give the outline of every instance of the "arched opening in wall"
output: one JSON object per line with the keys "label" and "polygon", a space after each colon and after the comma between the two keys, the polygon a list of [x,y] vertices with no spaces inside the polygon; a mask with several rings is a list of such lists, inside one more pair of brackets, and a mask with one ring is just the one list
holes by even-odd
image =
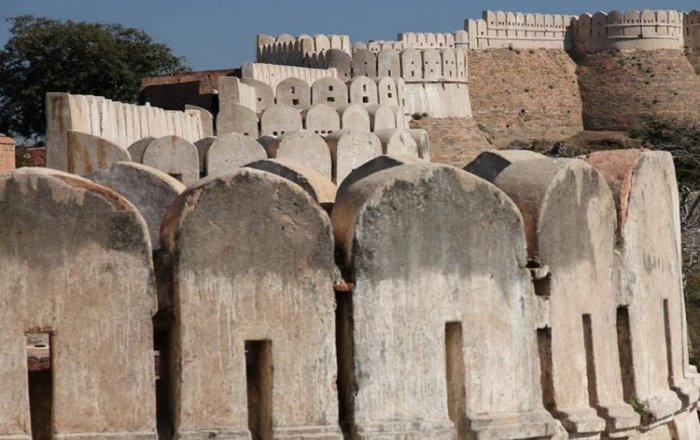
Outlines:
{"label": "arched opening in wall", "polygon": [[448,322],[445,326],[445,349],[448,415],[450,419],[454,424],[458,433],[458,438],[466,438],[467,433],[469,428],[466,416],[466,393],[464,353],[462,322]]}
{"label": "arched opening in wall", "polygon": [[633,401],[636,396],[633,356],[631,332],[629,313],[629,309],[626,305],[617,308],[616,318],[617,338],[622,381],[623,393],[624,400],[627,402]]}
{"label": "arched opening in wall", "polygon": [[273,440],[272,417],[273,363],[272,358],[272,340],[250,340],[245,342],[246,376],[248,408],[248,426],[251,433],[252,440]]}
{"label": "arched opening in wall", "polygon": [[596,408],[598,407],[599,400],[597,390],[597,377],[595,369],[595,360],[593,336],[592,325],[592,319],[590,314],[584,314],[582,318],[583,336],[586,360],[587,386],[589,403],[591,407]]}
{"label": "arched opening in wall", "polygon": [[26,338],[26,346],[28,381],[28,390],[32,440],[51,440],[53,429],[53,392],[52,347],[52,338],[49,332],[43,333],[27,333]]}

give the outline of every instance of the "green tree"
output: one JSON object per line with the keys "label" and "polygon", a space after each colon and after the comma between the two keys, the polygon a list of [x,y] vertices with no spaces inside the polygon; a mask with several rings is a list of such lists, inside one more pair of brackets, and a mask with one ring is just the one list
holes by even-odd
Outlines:
{"label": "green tree", "polygon": [[63,22],[47,18],[25,15],[9,19],[11,36],[0,53],[0,132],[27,139],[30,143],[41,139],[45,132],[45,96],[47,92],[67,92],[75,94],[92,94],[124,102],[136,102],[141,80],[145,77],[169,74],[190,70],[184,63],[184,58],[174,56],[167,45],[157,43],[143,31],[114,24],[103,24],[67,21]]}

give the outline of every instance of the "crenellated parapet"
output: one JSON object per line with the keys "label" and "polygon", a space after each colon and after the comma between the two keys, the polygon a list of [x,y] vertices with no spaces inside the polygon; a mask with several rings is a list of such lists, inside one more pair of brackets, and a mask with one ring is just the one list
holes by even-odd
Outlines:
{"label": "crenellated parapet", "polygon": [[407,49],[461,49],[465,50],[469,48],[468,43],[468,34],[464,29],[450,33],[422,33],[406,32],[398,34],[396,41],[392,41],[374,40],[367,43],[363,42],[357,42],[353,44],[353,52],[362,49],[366,49],[374,53],[378,53],[383,50],[389,49],[399,51]]}
{"label": "crenellated parapet", "polygon": [[[590,53],[609,50],[628,50],[632,49],[641,50],[683,49],[685,42],[684,22],[688,22],[683,12],[670,10],[631,10],[626,12],[612,11],[608,13],[600,12],[593,15],[584,14],[572,20],[572,28],[575,50],[579,53]],[[698,17],[697,13],[692,17]]]}
{"label": "crenellated parapet", "polygon": [[257,36],[257,62],[266,63],[302,66],[308,65],[313,59],[332,49],[337,49],[349,53],[351,52],[350,38],[346,35],[324,35],[320,34],[313,36],[303,34],[296,37],[286,34],[282,34],[276,37],[261,34]]}
{"label": "crenellated parapet", "polygon": [[300,79],[310,86],[316,81],[323,78],[338,78],[338,71],[334,68],[311,68],[295,66],[261,63],[243,63],[241,70],[241,76],[245,79],[251,79],[263,82],[270,85],[274,90],[280,82],[288,78],[292,77]]}
{"label": "crenellated parapet", "polygon": [[465,21],[465,30],[467,31],[470,49],[515,48],[569,49],[571,45],[571,40],[567,30],[574,16],[493,11],[484,11],[481,19],[469,19]]}

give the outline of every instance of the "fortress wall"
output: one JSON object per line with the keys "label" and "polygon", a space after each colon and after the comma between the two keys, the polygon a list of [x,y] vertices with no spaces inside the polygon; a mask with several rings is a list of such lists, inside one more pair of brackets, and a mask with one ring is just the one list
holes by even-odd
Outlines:
{"label": "fortress wall", "polygon": [[306,111],[316,104],[325,104],[333,108],[343,108],[350,104],[357,104],[364,106],[375,104],[381,104],[397,107],[403,107],[406,103],[406,84],[399,78],[385,77],[373,79],[366,77],[358,77],[346,83],[337,78],[328,76],[312,82],[309,87],[306,82],[296,77],[288,77],[279,82],[275,88],[261,81],[233,78],[223,78],[221,82],[220,105],[220,113],[227,113],[228,106],[237,105],[245,107],[257,113],[263,112],[273,104],[287,104],[300,111]]}
{"label": "fortress wall", "polygon": [[303,65],[305,57],[311,57],[315,55],[321,55],[331,49],[338,49],[350,53],[351,51],[350,38],[346,35],[317,35],[313,36],[307,35],[302,35],[295,37],[287,34],[283,34],[276,37],[261,34],[257,36],[257,56],[256,60],[261,63],[266,63],[290,65]]}
{"label": "fortress wall", "polygon": [[319,79],[329,77],[338,77],[338,72],[333,68],[322,69],[320,68],[309,68],[296,66],[260,63],[244,63],[242,66],[242,78],[252,79],[266,83],[275,89],[280,82],[287,78],[293,77],[298,78],[306,82],[309,86]]}
{"label": "fortress wall", "polygon": [[469,88],[467,84],[459,83],[408,83],[406,86],[406,108],[410,114],[419,113],[421,114],[426,113],[431,117],[437,118],[448,117],[460,117],[467,118],[472,116],[472,111],[470,103]]}
{"label": "fortress wall", "polygon": [[205,136],[204,132],[211,132],[210,127],[204,127],[201,114],[197,111],[170,111],[148,106],[140,106],[113,101],[100,96],[73,95],[66,93],[48,93],[47,98],[47,167],[67,171],[69,168],[67,135],[70,130],[99,137],[125,150],[134,142],[148,136],[159,137],[169,135],[176,135],[194,143]]}
{"label": "fortress wall", "polygon": [[[641,127],[649,116],[660,116],[679,120],[689,118],[694,121],[700,121],[700,77],[696,73],[696,66],[680,50],[655,50],[614,53],[609,52],[592,54],[583,57],[579,65],[579,81],[583,106],[583,125],[588,130],[630,130]],[[698,59],[692,54],[694,60]]]}
{"label": "fortress wall", "polygon": [[677,11],[667,10],[647,11],[629,10],[624,12],[614,11],[607,13],[599,12],[593,15],[584,14],[572,20],[572,28],[575,50],[580,54],[617,49],[622,50],[634,49],[638,50],[683,49],[684,45],[684,13]]}
{"label": "fortress wall", "polygon": [[533,49],[524,51],[501,49],[495,50],[470,52],[469,81],[471,106],[473,115],[479,125],[497,147],[505,147],[515,140],[525,141],[542,139],[557,140],[570,137],[583,129],[581,110],[581,101],[575,63],[565,51],[541,50]]}
{"label": "fortress wall", "polygon": [[[170,407],[175,418],[166,421],[180,439],[227,438],[343,439],[457,438],[524,439],[623,438],[697,440],[700,430],[696,414],[700,380],[688,363],[682,296],[679,224],[672,159],[668,153],[624,150],[580,159],[554,159],[504,152],[469,168],[484,179],[456,168],[412,159],[379,157],[349,172],[351,182],[330,198],[334,185],[288,160],[276,160],[197,182],[174,199],[160,225],[162,245],[171,263],[154,269],[149,231],[140,211],[156,201],[149,190],[137,206],[106,187],[57,171],[30,167],[0,175],[1,286],[0,353],[0,439],[30,440],[32,420],[60,437],[156,439],[156,414]],[[155,397],[152,317],[168,309],[175,308],[163,328],[169,332],[169,349],[160,352],[158,388],[172,391]],[[52,409],[40,418],[30,398],[34,368],[51,374],[53,396],[31,393]],[[373,144],[376,155],[379,142],[350,132],[337,139],[336,154],[356,142]],[[49,348],[27,341],[27,333],[47,332]],[[157,311],[156,290],[171,302]],[[329,218],[322,201],[335,205]]]}
{"label": "fortress wall", "polygon": [[[468,55],[465,50],[448,48],[446,49],[406,49],[398,52],[398,63],[389,76],[399,76],[407,82],[456,82],[467,83]],[[378,76],[373,72],[388,73],[387,67],[385,67],[386,60],[394,53],[393,49],[383,49],[375,53],[367,49],[358,49],[353,52],[351,77],[362,76]]]}
{"label": "fortress wall", "polygon": [[550,49],[570,49],[571,41],[567,31],[573,17],[564,15],[549,15],[526,13],[520,13],[496,11],[484,11],[481,19],[469,19],[465,21],[465,26],[469,39],[469,45],[471,49],[510,48],[521,49],[539,48]]}

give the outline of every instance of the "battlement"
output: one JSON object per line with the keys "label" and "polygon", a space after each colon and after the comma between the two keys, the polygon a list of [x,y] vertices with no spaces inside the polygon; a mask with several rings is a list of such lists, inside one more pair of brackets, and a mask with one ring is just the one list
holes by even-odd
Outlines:
{"label": "battlement", "polygon": [[567,32],[573,16],[494,11],[484,11],[481,19],[469,19],[465,21],[465,30],[467,31],[470,49],[513,48],[519,49],[526,48],[560,49],[567,50],[571,47],[571,39]]}
{"label": "battlement", "polygon": [[612,11],[608,13],[600,12],[593,15],[584,14],[572,20],[572,29],[574,36],[575,50],[580,53],[589,53],[608,50],[626,50],[630,49],[645,50],[674,49],[682,50],[685,44],[684,31],[685,14],[683,12],[667,10],[631,10],[626,12]]}
{"label": "battlement", "polygon": [[353,44],[353,51],[362,49],[366,49],[376,54],[383,50],[389,49],[394,50],[401,51],[405,49],[443,49],[448,48],[455,49],[459,48],[464,50],[468,49],[468,40],[466,31],[462,30],[450,33],[420,33],[406,32],[398,34],[396,41],[392,41],[374,40],[367,43],[363,42],[357,42]]}
{"label": "battlement", "polygon": [[257,61],[261,63],[281,64],[303,66],[306,61],[304,61],[323,54],[331,49],[341,50],[347,53],[351,52],[350,38],[346,35],[325,35],[319,34],[314,36],[306,35],[302,35],[295,37],[288,34],[282,34],[276,37],[262,34],[257,35]]}
{"label": "battlement", "polygon": [[[550,159],[529,151],[486,151],[463,169],[403,156],[381,155],[353,168],[340,186],[291,159],[257,160],[185,186],[149,166],[117,162],[84,178],[53,170],[26,169],[0,174],[0,298],[3,302],[0,362],[5,380],[0,395],[0,432],[3,438],[30,440],[30,421],[62,437],[157,439],[157,413],[178,438],[271,438],[340,440],[360,431],[367,440],[413,438],[569,439],[578,438],[698,438],[699,377],[688,363],[679,242],[677,193],[671,155],[659,152],[628,150],[596,153],[584,159]],[[391,143],[394,133],[365,138],[348,131],[332,141],[331,152],[348,156],[354,145]],[[205,148],[212,161],[232,158],[234,144],[242,157],[244,136],[216,140]],[[268,151],[293,150],[301,159],[314,145],[305,134],[269,145]],[[178,143],[155,143],[161,158],[184,153]],[[34,372],[48,370],[54,382],[36,382]],[[109,410],[110,418],[88,410],[96,406]],[[44,331],[42,339],[30,334],[33,329]]]}

